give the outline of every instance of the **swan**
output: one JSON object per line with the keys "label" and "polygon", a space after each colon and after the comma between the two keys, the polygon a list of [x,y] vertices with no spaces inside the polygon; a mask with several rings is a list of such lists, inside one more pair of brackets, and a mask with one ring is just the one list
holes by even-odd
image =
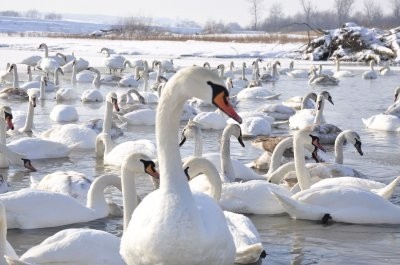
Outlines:
{"label": "swan", "polygon": [[226,118],[224,117],[222,112],[218,109],[214,111],[199,112],[193,119],[193,121],[197,123],[201,128],[201,129],[218,130],[222,130],[226,127],[227,123]]}
{"label": "swan", "polygon": [[20,100],[28,100],[28,96],[26,90],[20,88],[19,84],[18,73],[16,64],[11,64],[9,68],[9,72],[13,71],[13,83],[12,87],[8,87],[0,89],[0,98],[2,99],[15,100],[19,101]]}
{"label": "swan", "polygon": [[311,125],[315,123],[320,124],[325,122],[325,120],[323,116],[324,104],[325,106],[324,100],[327,100],[333,105],[332,97],[328,91],[322,91],[318,94],[317,99],[317,108],[313,109],[303,109],[299,111],[294,115],[289,118],[289,125],[290,129],[296,130],[297,129],[301,129]]}
{"label": "swan", "polygon": [[54,73],[54,72],[57,68],[63,66],[61,65],[65,64],[65,56],[59,53],[56,57],[59,56],[59,58],[62,58],[63,62],[63,64],[59,63],[62,61],[58,61],[55,57],[53,58],[49,57],[48,52],[48,46],[44,43],[43,43],[39,45],[38,49],[44,49],[45,53],[44,57],[40,58],[42,59],[38,61],[36,67],[44,71],[47,75],[50,73]]}
{"label": "swan", "polygon": [[10,190],[10,186],[6,179],[5,179],[3,175],[0,174],[0,193],[4,193],[9,191]]}
{"label": "swan", "polygon": [[0,166],[0,168],[8,168],[10,164],[15,165],[22,166],[28,169],[33,172],[37,169],[32,165],[31,160],[26,158],[27,157],[11,150],[7,145],[0,143],[0,161],[2,161],[2,163]]}
{"label": "swan", "polygon": [[[54,81],[52,82],[46,82],[45,87],[45,91],[47,92],[51,92],[59,88],[60,84],[59,78],[59,74],[65,75],[64,74],[61,68],[59,67],[55,69],[54,74]],[[21,85],[20,88],[27,90],[27,89],[32,88],[37,88],[41,86],[41,81],[43,79],[40,79],[40,80],[27,82]]]}
{"label": "swan", "polygon": [[48,129],[40,134],[40,138],[51,141],[56,142],[72,147],[80,149],[94,149],[96,140],[97,134],[94,130],[82,124],[65,124],[61,125],[56,125]]}
{"label": "swan", "polygon": [[37,55],[34,55],[27,57],[21,60],[18,64],[24,64],[28,66],[29,67],[34,67],[34,68],[36,67],[38,62],[42,59],[42,56]]}
{"label": "swan", "polygon": [[124,64],[125,60],[125,57],[119,55],[115,55],[111,56],[110,57],[111,51],[109,48],[103,47],[102,49],[101,47],[100,53],[106,52],[106,57],[104,60],[104,66],[110,70],[110,76],[113,70],[114,74],[117,70],[120,70],[122,72],[125,68]]}
{"label": "swan", "polygon": [[362,118],[362,121],[366,128],[373,129],[373,130],[390,131],[394,131],[399,132],[400,130],[400,118],[396,116],[387,114],[378,114],[372,116],[368,118]]}
{"label": "swan", "polygon": [[400,224],[400,208],[393,204],[383,197],[366,189],[350,186],[345,186],[337,185],[318,187],[310,187],[311,179],[305,167],[303,149],[301,145],[305,142],[312,140],[316,148],[323,149],[320,145],[317,137],[312,135],[312,130],[307,128],[296,132],[294,136],[295,163],[301,191],[290,197],[278,193],[274,193],[276,197],[292,218],[312,220],[321,220],[325,222],[332,218],[334,221],[341,222],[363,224]]}
{"label": "swan", "polygon": [[[263,249],[261,240],[258,232],[256,228],[249,218],[243,215],[227,211],[223,211],[230,231],[235,243],[236,251],[235,264],[247,264],[257,262],[262,254],[265,255],[265,251]],[[222,183],[220,179],[219,174],[214,165],[207,159],[199,157],[192,157],[183,164],[183,167],[189,179],[192,179],[200,174],[205,174],[211,185],[210,195],[216,202],[220,201],[222,189]]]}
{"label": "swan", "polygon": [[[135,67],[135,71],[133,76],[132,74],[124,75],[118,82],[118,86],[121,87],[133,87],[138,88],[140,84],[140,80],[139,82],[140,77],[139,72],[140,68],[139,67]],[[124,65],[126,69],[126,65],[128,65],[132,66],[132,64],[129,60],[125,60]]]}
{"label": "swan", "polygon": [[239,78],[232,79],[232,90],[229,92],[234,95],[238,93],[239,91],[237,90],[242,90],[243,88],[248,87],[249,83],[248,79],[246,77],[246,66],[247,68],[246,62],[243,62],[242,64],[241,77]]}
{"label": "swan", "polygon": [[177,72],[166,84],[157,107],[156,128],[157,149],[160,173],[160,188],[146,196],[133,213],[128,227],[124,232],[121,241],[120,252],[127,264],[233,264],[235,259],[235,246],[227,225],[224,214],[217,203],[207,195],[198,193],[192,194],[181,166],[181,159],[176,136],[180,125],[180,114],[186,101],[193,96],[214,104],[223,110],[226,114],[240,122],[241,118],[236,113],[228,101],[229,94],[224,85],[223,81],[214,73],[201,67],[187,67]]}
{"label": "swan", "polygon": [[314,92],[310,92],[303,96],[304,97],[299,96],[295,96],[288,99],[282,102],[283,105],[290,107],[296,110],[307,109],[314,109],[315,107],[315,103],[317,99],[317,94]]}
{"label": "swan", "polygon": [[71,105],[60,104],[55,106],[54,106],[49,115],[50,119],[57,122],[71,122],[76,121],[80,118],[79,117],[76,107],[75,107]]}
{"label": "swan", "polygon": [[340,70],[340,59],[338,58],[335,59],[336,70],[333,75],[333,77],[337,78],[348,77],[352,77],[356,75],[351,72],[352,71],[346,70]]}
{"label": "swan", "polygon": [[312,86],[319,85],[325,86],[334,85],[338,85],[339,81],[339,79],[335,78],[335,77],[324,74],[317,74],[317,70],[314,66],[311,71],[311,74],[309,78],[308,84]]}
{"label": "swan", "polygon": [[228,124],[222,132],[220,153],[207,153],[203,154],[202,145],[201,128],[194,122],[189,122],[187,126],[182,130],[180,146],[184,144],[187,138],[193,136],[195,141],[195,145],[194,156],[203,156],[212,162],[219,172],[223,172],[221,175],[223,182],[231,182],[237,179],[242,180],[263,179],[265,180],[266,178],[257,174],[252,170],[247,167],[241,162],[238,160],[230,158],[230,138],[232,135],[236,137],[241,146],[244,147],[241,130],[239,125],[235,123]]}
{"label": "swan", "polygon": [[82,222],[86,222],[105,217],[109,215],[109,208],[104,196],[104,189],[111,185],[120,188],[121,182],[119,177],[112,175],[103,175],[95,179],[92,184],[87,195],[87,202],[86,206],[82,205],[79,201],[69,196],[54,192],[45,191],[26,188],[6,193],[0,195],[0,199],[3,203],[6,209],[8,228],[32,229],[48,227],[52,227]]}
{"label": "swan", "polygon": [[106,165],[110,165],[120,167],[122,162],[125,157],[132,153],[132,150],[140,150],[146,153],[149,157],[153,157],[156,151],[156,147],[151,141],[143,139],[144,140],[126,141],[121,143],[117,145],[114,145],[110,134],[112,122],[112,116],[113,106],[118,111],[119,109],[117,101],[117,96],[115,92],[109,92],[106,98],[106,102],[105,115],[103,123],[103,129],[101,133],[97,135],[95,143],[95,153],[97,158],[103,158],[103,163]]}
{"label": "swan", "polygon": [[278,61],[276,61],[272,64],[271,73],[262,73],[260,76],[260,81],[263,82],[275,82],[279,80],[279,74],[277,68],[278,64],[280,67],[280,62]]}
{"label": "swan", "polygon": [[276,94],[268,90],[264,87],[262,85],[258,86],[248,87],[240,91],[236,96],[237,100],[257,99],[277,99],[282,94]]}
{"label": "swan", "polygon": [[37,90],[33,89],[29,89],[27,92],[29,97],[27,113],[22,114],[17,116],[18,115],[15,115],[13,123],[14,123],[14,129],[16,129],[20,132],[31,133],[34,126],[33,124],[34,110],[35,106],[36,108],[37,94]]}
{"label": "swan", "polygon": [[395,89],[394,103],[390,106],[388,107],[384,113],[385,114],[392,115],[396,116],[400,118],[400,99],[399,95],[400,91],[400,87],[399,87]]}
{"label": "swan", "polygon": [[86,205],[88,191],[94,179],[88,177],[84,174],[76,171],[57,171],[43,176],[39,178],[31,176],[31,183],[30,187],[33,189],[42,190],[60,193],[74,198],[81,202],[82,204]]}
{"label": "swan", "polygon": [[384,67],[380,68],[379,71],[380,75],[389,75],[391,74],[391,70],[388,62]]}
{"label": "swan", "polygon": [[[146,101],[144,97],[135,89],[129,89],[129,90],[118,95],[118,102],[123,104],[120,108],[120,109],[119,113],[124,114],[128,113],[135,110],[142,109],[150,108],[147,104],[146,106]],[[137,97],[136,101],[132,96],[133,93]]]}
{"label": "swan", "polygon": [[62,71],[65,73],[72,73],[73,71],[73,66],[77,67],[76,68],[76,72],[79,72],[84,70],[88,68],[89,66],[89,61],[80,57],[79,57],[70,61],[61,67]]}
{"label": "swan", "polygon": [[[258,115],[257,114],[253,116],[249,113],[248,112],[248,116],[242,116],[242,112],[240,112],[240,114],[242,118],[242,124],[240,124],[240,126],[242,133],[243,138],[253,138],[259,136],[267,136],[271,134],[272,132],[272,128],[271,123],[269,119]],[[231,123],[237,123],[231,119],[230,119],[226,122]]]}
{"label": "swan", "polygon": [[7,240],[7,229],[6,212],[4,204],[0,201],[0,264],[5,264],[3,265],[9,264],[6,260],[5,255],[9,257],[11,257],[18,260],[18,256],[15,251],[11,245]]}
{"label": "swan", "polygon": [[377,79],[377,74],[374,69],[375,60],[370,60],[370,70],[366,71],[362,73],[362,79]]}
{"label": "swan", "polygon": [[155,124],[156,116],[156,112],[154,109],[148,108],[144,108],[140,109],[134,110],[123,115],[118,115],[118,119],[122,120],[121,121],[130,125],[139,125],[154,126]]}
{"label": "swan", "polygon": [[275,103],[273,104],[267,104],[259,108],[258,107],[258,111],[265,113],[277,120],[287,120],[292,116],[295,114],[295,110],[293,108],[286,106],[282,104]]}

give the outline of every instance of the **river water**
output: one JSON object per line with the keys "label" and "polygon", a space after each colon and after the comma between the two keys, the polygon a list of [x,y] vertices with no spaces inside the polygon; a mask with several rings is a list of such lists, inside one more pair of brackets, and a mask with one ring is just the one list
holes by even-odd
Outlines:
{"label": "river water", "polygon": [[[260,234],[268,256],[261,264],[400,264],[400,226],[388,225],[355,225],[336,223],[326,226],[310,221],[296,220],[290,219],[288,215],[271,216],[263,215],[250,215]],[[303,95],[310,91],[318,92],[326,88],[332,95],[334,105],[326,104],[324,115],[327,121],[335,124],[341,128],[355,130],[361,135],[364,156],[360,157],[350,145],[345,147],[345,163],[379,181],[388,182],[400,173],[399,133],[375,131],[364,128],[361,119],[377,114],[385,110],[393,100],[394,89],[398,84],[400,71],[399,67],[392,67],[393,74],[389,76],[379,76],[377,80],[368,81],[361,79],[361,73],[368,68],[363,64],[346,64],[343,68],[352,69],[357,76],[340,80],[339,86],[331,87],[310,87],[305,79],[292,79],[283,75],[275,84],[265,84],[266,88],[282,95],[279,100],[270,102],[279,102],[295,95]],[[38,168],[38,172],[30,173],[20,168],[1,169],[0,173],[6,176],[13,190],[30,185],[29,176],[42,176],[57,170],[76,170],[94,178],[107,172],[118,174],[118,170],[104,166],[95,158],[93,149],[88,151],[74,151],[68,159],[50,159],[33,161],[34,166]],[[72,227],[88,227],[103,230],[121,236],[122,230],[122,218],[105,218],[91,222],[61,227],[28,230],[12,229],[8,230],[7,238],[19,255],[61,229]],[[176,66],[185,66],[195,64],[202,65],[207,59],[213,67],[223,62],[227,66],[232,59],[239,66],[244,60],[249,66],[255,58],[209,58],[185,57],[173,59]],[[49,119],[48,115],[56,102],[51,99],[40,103],[35,110],[35,131],[39,133],[56,124]],[[120,142],[127,140],[144,139],[155,140],[154,126],[129,126],[124,130],[124,135],[115,141]],[[77,107],[80,123],[93,118],[103,118],[104,104],[82,104],[79,100],[71,103]],[[247,163],[260,155],[261,151],[251,146],[247,139],[245,149],[232,141],[232,157]],[[6,63],[26,57],[29,53],[18,48],[11,47],[0,48],[0,66],[4,67]],[[218,151],[220,131],[203,131],[203,147],[205,152]],[[144,196],[153,189],[147,176],[140,176],[137,182],[139,195]],[[267,102],[258,100],[249,100],[238,104],[237,110],[250,110]],[[13,111],[26,111],[27,103],[13,103],[1,101],[0,104],[9,104]],[[106,196],[121,204],[121,195],[117,190],[109,189]],[[95,66],[101,66],[102,55],[87,52]],[[193,153],[193,144],[185,144],[181,150],[183,158]],[[400,205],[400,191],[398,187],[391,201]],[[100,91],[104,94],[116,88],[112,85],[102,85]],[[291,134],[291,130],[287,128],[272,132],[274,134]],[[19,68],[21,80],[26,80],[25,69],[21,64]],[[296,62],[301,68],[308,68],[311,62]],[[63,86],[69,86],[69,76],[64,76],[62,82]],[[78,94],[91,85],[81,85],[77,87]],[[281,64],[287,67],[289,59],[281,59]],[[333,63],[329,62],[323,67],[333,69]],[[153,60],[157,58],[149,56],[143,59]],[[140,58],[133,55],[129,58]],[[80,56],[85,57],[81,51]]]}

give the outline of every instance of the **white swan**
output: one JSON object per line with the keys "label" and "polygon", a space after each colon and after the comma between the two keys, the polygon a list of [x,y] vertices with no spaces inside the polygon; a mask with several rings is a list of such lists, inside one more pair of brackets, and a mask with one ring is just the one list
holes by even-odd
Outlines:
{"label": "white swan", "polygon": [[151,126],[155,125],[156,116],[156,112],[154,109],[148,108],[144,108],[140,109],[134,110],[123,115],[118,115],[118,119],[119,119],[123,122],[125,122],[130,125],[142,125]]}
{"label": "white swan", "polygon": [[92,183],[93,179],[86,177],[86,175],[82,173],[74,171],[56,171],[54,172],[43,176],[39,179],[35,176],[31,176],[31,183],[30,188],[35,189],[56,192],[75,198],[83,204],[86,205],[88,191]]}
{"label": "white swan", "polygon": [[237,123],[228,124],[222,132],[220,153],[207,153],[203,154],[202,145],[201,128],[194,122],[190,122],[184,129],[182,132],[180,146],[183,145],[188,137],[194,137],[195,145],[194,156],[202,156],[210,160],[221,174],[222,180],[225,182],[231,182],[237,179],[241,180],[264,179],[265,181],[265,177],[259,175],[247,167],[241,162],[235,159],[231,159],[230,154],[230,140],[231,136],[235,136],[235,137],[243,148],[244,146],[240,127]]}
{"label": "white swan", "polygon": [[296,110],[307,109],[311,109],[315,108],[315,103],[317,99],[317,95],[315,92],[312,92],[308,93],[304,96],[295,96],[288,99],[282,102],[283,105],[290,107]]}
{"label": "white swan", "polygon": [[289,118],[289,127],[292,129],[301,129],[311,125],[315,123],[320,124],[325,122],[325,120],[323,116],[323,112],[325,103],[324,100],[328,100],[332,105],[333,103],[332,98],[329,92],[327,91],[322,91],[318,94],[317,101],[317,105],[315,109],[303,109],[299,111],[294,115]]}
{"label": "white swan", "polygon": [[280,63],[279,61],[275,61],[272,65],[271,72],[269,73],[261,73],[260,76],[260,81],[263,82],[275,82],[279,80],[279,74],[277,68],[278,64],[280,67]]}
{"label": "white swan", "polygon": [[86,222],[105,217],[109,215],[109,208],[104,196],[104,189],[110,185],[120,188],[121,182],[119,177],[112,175],[104,175],[94,180],[89,190],[87,200],[87,205],[85,206],[75,199],[69,196],[54,192],[44,191],[26,188],[0,195],[0,199],[3,203],[6,209],[8,228],[33,229],[47,227],[52,227],[82,222]]}
{"label": "white swan", "polygon": [[368,190],[350,186],[335,186],[337,185],[310,188],[311,179],[305,167],[303,150],[301,145],[306,141],[312,139],[316,147],[321,148],[316,137],[312,136],[312,132],[308,129],[304,129],[295,133],[294,138],[295,159],[296,169],[302,191],[290,197],[278,193],[274,194],[291,217],[300,219],[317,220],[321,220],[325,222],[331,219],[338,222],[365,224],[400,224],[400,207],[393,204],[383,197]]}
{"label": "white swan", "polygon": [[201,129],[222,130],[226,127],[227,123],[226,118],[222,115],[225,115],[218,109],[214,111],[206,111],[198,113],[194,118],[193,116],[193,121],[197,123],[201,128]]}
{"label": "white swan", "polygon": [[293,69],[293,70],[286,73],[286,75],[292,78],[308,78],[309,76],[309,70],[303,69]]}
{"label": "white swan", "polygon": [[[235,243],[236,249],[236,254],[235,263],[246,264],[257,262],[260,258],[263,252],[262,243],[257,229],[249,218],[241,214],[237,214],[232,212],[224,211],[224,214],[230,231]],[[208,179],[211,185],[210,195],[216,202],[220,201],[222,189],[223,189],[219,174],[214,165],[208,159],[197,157],[193,157],[184,162],[183,168],[188,176],[191,180],[192,179],[200,174],[204,174]]]}
{"label": "white swan", "polygon": [[61,104],[54,106],[49,115],[50,119],[57,122],[71,122],[76,121],[80,118],[79,117],[77,110],[75,107],[76,106]]}
{"label": "white swan", "polygon": [[370,70],[368,70],[362,73],[362,79],[377,79],[378,76],[377,75],[376,71],[374,69],[375,60],[370,60]]}
{"label": "white swan", "polygon": [[28,133],[32,132],[32,128],[34,127],[33,121],[34,115],[34,109],[36,106],[37,94],[37,90],[33,89],[29,89],[27,92],[29,96],[28,108],[27,113],[24,113],[19,115],[15,115],[13,123],[14,123],[14,128],[20,132],[24,132]]}
{"label": "white swan", "polygon": [[11,64],[9,68],[9,72],[13,71],[13,82],[12,87],[6,87],[1,89],[0,92],[0,98],[2,99],[15,100],[19,101],[20,100],[28,100],[28,96],[26,90],[20,88],[19,84],[18,73],[16,64]]}
{"label": "white swan", "polygon": [[366,128],[377,130],[386,131],[393,131],[400,132],[400,119],[398,116],[387,114],[378,114],[372,116],[368,118],[362,118],[362,121]]}
{"label": "white swan", "polygon": [[132,153],[132,151],[139,150],[146,153],[150,157],[155,156],[156,149],[154,144],[151,141],[147,140],[125,141],[115,146],[111,138],[112,114],[114,108],[119,112],[119,108],[117,100],[117,96],[115,92],[109,92],[106,97],[106,101],[105,116],[103,122],[103,129],[101,133],[97,135],[95,143],[95,153],[97,158],[103,158],[103,163],[106,165],[111,165],[115,166],[120,167],[125,157]]}
{"label": "white swan", "polygon": [[57,54],[57,56],[61,56],[58,58],[61,58],[62,57],[64,61],[62,65],[54,56],[53,58],[49,57],[48,50],[48,46],[44,43],[43,43],[39,45],[38,49],[44,49],[45,55],[37,63],[36,67],[42,70],[47,74],[52,73],[59,67],[61,67],[64,63],[65,65],[65,56],[64,56],[61,54]]}
{"label": "white swan", "polygon": [[0,168],[8,168],[9,164],[20,166],[22,166],[30,170],[31,171],[36,171],[36,168],[32,165],[31,160],[26,158],[26,156],[25,156],[13,151],[8,147],[4,144],[0,143],[0,155],[1,159],[0,160],[2,163],[0,166]]}
{"label": "white swan", "polygon": [[104,60],[104,65],[110,70],[110,74],[111,74],[113,70],[114,74],[117,70],[121,70],[119,71],[123,72],[121,71],[125,69],[124,61],[125,63],[125,57],[118,55],[116,55],[110,56],[111,52],[109,48],[103,47],[102,49],[101,47],[100,53],[103,53],[104,50],[106,53],[107,54],[105,59]]}
{"label": "white swan", "polygon": [[[160,174],[160,188],[146,196],[133,213],[128,227],[122,236],[120,252],[127,264],[202,264],[233,264],[235,257],[235,246],[224,216],[218,204],[208,196],[203,194],[192,194],[181,166],[181,159],[178,144],[177,134],[180,123],[180,114],[186,101],[193,96],[209,102],[212,102],[233,118],[240,122],[240,118],[229,104],[229,95],[222,80],[214,73],[201,67],[188,67],[177,72],[166,84],[157,108],[156,133]],[[152,209],[151,215],[148,210]]]}
{"label": "white swan", "polygon": [[270,91],[261,85],[259,86],[248,87],[240,91],[236,96],[237,100],[257,99],[278,99],[281,94],[279,93],[277,94]]}
{"label": "white swan", "polygon": [[352,77],[356,75],[352,72],[348,70],[340,70],[340,60],[341,59],[337,58],[335,60],[336,69],[333,75],[333,77],[338,78],[348,77]]}
{"label": "white swan", "polygon": [[388,107],[384,113],[385,114],[393,115],[399,117],[400,119],[400,96],[399,98],[400,91],[400,87],[399,87],[395,89],[394,103]]}
{"label": "white swan", "polygon": [[[59,88],[60,84],[59,78],[59,74],[65,75],[64,74],[61,68],[59,67],[55,69],[54,74],[54,78],[53,82],[48,82],[50,81],[46,80],[45,89],[46,92],[51,92]],[[32,88],[39,88],[41,85],[41,80],[43,79],[41,79],[37,81],[32,81],[21,84],[20,88],[27,90],[27,89]]]}
{"label": "white swan", "polygon": [[0,202],[0,264],[4,264],[4,265],[8,264],[4,256],[6,255],[15,259],[19,259],[15,251],[11,245],[7,240],[7,228],[6,213],[5,208],[2,202]]}
{"label": "white swan", "polygon": [[76,72],[79,72],[84,70],[88,68],[89,66],[89,61],[80,57],[73,59],[61,67],[62,71],[65,73],[72,73],[73,71],[73,66],[77,67],[76,68]]}

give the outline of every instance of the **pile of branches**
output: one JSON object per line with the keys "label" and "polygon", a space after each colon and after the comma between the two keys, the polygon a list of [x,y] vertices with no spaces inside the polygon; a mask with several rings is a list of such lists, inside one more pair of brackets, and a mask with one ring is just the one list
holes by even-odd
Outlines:
{"label": "pile of branches", "polygon": [[367,61],[374,58],[376,61],[387,60],[398,62],[400,62],[400,49],[399,45],[400,37],[400,27],[389,30],[382,30],[374,28],[367,28],[359,26],[354,23],[347,23],[340,28],[326,31],[320,30],[321,36],[309,41],[309,42],[302,51],[302,58],[312,60],[331,60],[339,58],[344,61]]}

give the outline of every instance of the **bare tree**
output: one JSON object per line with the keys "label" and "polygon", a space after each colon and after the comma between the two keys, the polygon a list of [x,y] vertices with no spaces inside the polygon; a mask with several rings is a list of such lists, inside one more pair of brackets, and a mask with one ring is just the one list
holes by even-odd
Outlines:
{"label": "bare tree", "polygon": [[400,0],[391,0],[391,4],[393,12],[393,17],[396,19],[400,19]]}
{"label": "bare tree", "polygon": [[310,24],[311,20],[311,18],[316,11],[316,7],[311,3],[311,0],[299,0],[300,3],[303,10],[305,22],[308,24]]}
{"label": "bare tree", "polygon": [[263,1],[265,0],[245,0],[250,3],[250,11],[253,17],[253,29],[256,30],[258,29],[258,23],[260,19],[260,16],[262,12],[263,6]]}
{"label": "bare tree", "polygon": [[35,19],[40,18],[40,14],[38,10],[35,9],[31,9],[25,12],[25,17],[31,18]]}
{"label": "bare tree", "polygon": [[338,24],[339,26],[346,22],[350,16],[354,2],[356,1],[354,0],[335,0],[334,3],[334,8],[336,12]]}
{"label": "bare tree", "polygon": [[366,26],[371,27],[371,26],[380,24],[380,23],[382,19],[383,13],[382,9],[380,5],[375,3],[375,0],[364,0],[363,5],[364,3],[364,13]]}
{"label": "bare tree", "polygon": [[279,30],[280,22],[283,18],[284,15],[282,5],[280,2],[276,2],[271,6],[269,10],[268,23],[273,31],[275,31],[275,32]]}

